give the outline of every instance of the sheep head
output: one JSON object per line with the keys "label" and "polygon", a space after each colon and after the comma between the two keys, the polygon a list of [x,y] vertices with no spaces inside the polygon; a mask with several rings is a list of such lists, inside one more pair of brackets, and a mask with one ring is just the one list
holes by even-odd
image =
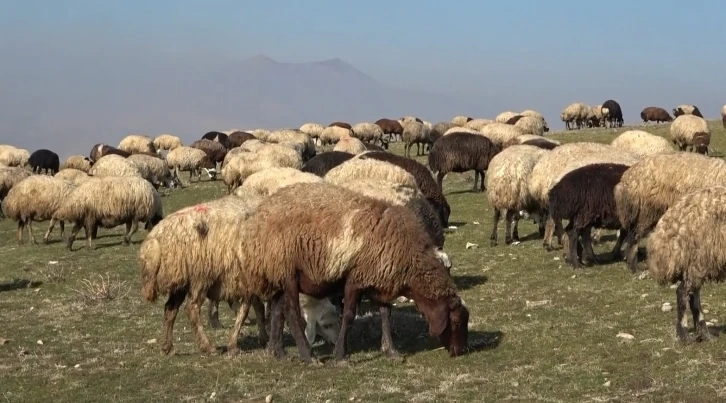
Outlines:
{"label": "sheep head", "polygon": [[450,357],[462,355],[468,348],[468,330],[469,314],[468,310],[457,295],[452,295],[437,299],[430,299],[423,297],[414,297],[414,301],[417,307],[425,316],[429,324],[429,332],[432,337],[438,337],[442,344],[448,349]]}

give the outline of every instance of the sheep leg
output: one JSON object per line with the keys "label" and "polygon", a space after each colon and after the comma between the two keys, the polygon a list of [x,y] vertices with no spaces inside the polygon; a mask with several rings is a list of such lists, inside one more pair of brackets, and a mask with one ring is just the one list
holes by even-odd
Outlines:
{"label": "sheep leg", "polygon": [[548,214],[546,209],[540,209],[540,218],[538,224],[538,231],[540,236],[544,238],[545,232],[545,222],[548,218]]}
{"label": "sheep leg", "polygon": [[623,242],[629,232],[622,228],[619,231],[618,237],[614,246],[611,252],[614,261],[618,261],[622,260],[622,252],[621,250]]}
{"label": "sheep leg", "polygon": [[32,227],[32,218],[29,218],[27,221],[27,225],[28,231],[32,244],[37,244],[37,242],[34,236],[33,230]]}
{"label": "sheep leg", "polygon": [[625,249],[626,255],[626,264],[633,274],[637,271],[638,256],[639,238],[640,238],[635,229],[629,230],[625,241],[627,245]]}
{"label": "sheep leg", "polygon": [[711,337],[701,305],[700,296],[700,289],[693,291],[690,295],[689,302],[694,324],[694,329],[696,333],[698,341],[709,341]]}
{"label": "sheep leg", "polygon": [[592,244],[591,231],[593,227],[589,226],[581,230],[581,234],[583,247],[583,250],[587,258],[588,266],[594,264],[599,264],[599,261],[595,255],[593,249]]}
{"label": "sheep leg", "polygon": [[401,359],[401,354],[395,349],[393,341],[392,334],[391,305],[387,304],[381,304],[379,310],[380,311],[382,335],[381,344],[381,350],[388,358],[395,359]]}
{"label": "sheep leg", "polygon": [[304,334],[304,328],[299,299],[299,287],[297,278],[292,278],[284,288],[286,311],[286,321],[296,343],[300,357],[305,363],[313,363],[318,361],[312,359],[311,347],[307,339]]}
{"label": "sheep leg", "polygon": [[269,305],[270,312],[271,330],[271,334],[270,341],[267,346],[269,353],[278,359],[282,359],[287,355],[282,345],[283,331],[283,322],[284,318],[283,313],[283,294],[279,292],[271,298]]}
{"label": "sheep leg", "polygon": [[[51,233],[54,227],[56,220],[55,218],[51,218],[50,223],[45,235],[44,236],[44,243],[47,244],[49,240],[50,236]],[[61,223],[61,229],[63,225],[63,224],[62,220]],[[62,234],[63,230],[61,230],[61,237],[62,239]]]}
{"label": "sheep leg", "polygon": [[518,231],[518,224],[520,220],[520,216],[518,211],[513,211],[512,213],[513,217],[512,224],[512,239],[515,243],[520,241]]}
{"label": "sheep leg", "polygon": [[568,262],[572,265],[573,269],[580,269],[580,259],[577,252],[578,247],[579,235],[579,231],[574,227],[573,223],[569,223],[566,229],[569,239],[569,249],[567,254],[567,258]]}
{"label": "sheep leg", "polygon": [[421,150],[420,143],[417,142],[416,144],[417,148],[417,152],[416,156],[420,156],[421,154]]}
{"label": "sheep leg", "polygon": [[[72,227],[71,233],[67,240],[67,249],[72,252],[72,246],[78,233],[83,228],[80,224],[76,223],[73,228]],[[88,238],[88,236],[89,232],[86,232]]]}
{"label": "sheep leg", "polygon": [[186,290],[180,290],[170,294],[164,308],[164,318],[163,322],[164,332],[161,350],[163,354],[170,355],[174,355],[173,342],[173,329],[175,320],[180,307],[184,301],[186,296]]}
{"label": "sheep leg", "polygon": [[501,217],[501,211],[495,207],[492,222],[493,220],[493,227],[492,232],[490,238],[490,242],[491,246],[496,246],[497,244],[498,230],[498,224]]}
{"label": "sheep leg", "polygon": [[556,224],[554,219],[548,214],[546,221],[544,238],[543,245],[547,252],[551,252],[553,250],[552,245],[552,239]]}
{"label": "sheep leg", "polygon": [[258,327],[258,339],[261,345],[264,346],[269,342],[269,336],[267,332],[266,325],[266,320],[265,309],[264,304],[260,298],[256,296],[251,297],[251,304],[255,312],[255,317]]}
{"label": "sheep leg", "polygon": [[[508,245],[512,243],[514,235],[512,229],[512,224],[515,219],[515,215],[518,215],[518,212],[511,210],[506,210],[505,219],[505,243]],[[518,239],[518,233],[517,236]]]}
{"label": "sheep leg", "polygon": [[23,243],[23,236],[25,223],[21,218],[18,222],[17,233],[17,239],[18,245],[22,245]]}
{"label": "sheep leg", "polygon": [[85,228],[87,247],[92,250],[96,248],[94,246],[92,241],[95,236],[95,226],[96,228],[95,222],[92,221],[87,219],[84,224]]}
{"label": "sheep leg", "polygon": [[236,355],[240,352],[239,351],[238,342],[243,324],[247,317],[249,313],[250,305],[248,301],[244,301],[239,308],[237,313],[235,322],[229,338],[227,352],[229,356]]}
{"label": "sheep leg", "polygon": [[342,319],[340,332],[334,348],[334,354],[337,366],[343,366],[347,365],[346,357],[347,343],[347,333],[356,315],[357,307],[360,294],[360,290],[347,281],[344,292],[344,310]]}
{"label": "sheep leg", "polygon": [[676,334],[678,338],[681,342],[687,342],[687,318],[685,314],[686,310],[686,306],[688,302],[688,293],[685,286],[685,282],[681,281],[676,290],[677,303],[676,322],[675,329],[676,327]]}
{"label": "sheep leg", "polygon": [[440,192],[444,193],[443,192],[443,180],[446,174],[447,173],[442,171],[437,173],[437,182]]}
{"label": "sheep leg", "polygon": [[208,311],[208,321],[211,328],[215,329],[219,329],[223,327],[219,319],[219,311],[218,313],[219,305],[219,301],[214,301],[209,298]]}
{"label": "sheep leg", "polygon": [[134,220],[132,223],[130,222],[126,224],[126,235],[124,236],[123,243],[125,245],[130,245],[131,237],[132,237],[134,233],[138,231],[138,221]]}
{"label": "sheep leg", "polygon": [[197,345],[204,355],[209,355],[215,353],[216,349],[212,347],[200,321],[200,310],[205,298],[206,293],[199,289],[192,289],[190,295],[190,299],[185,308],[189,320],[191,325],[191,329],[194,334]]}

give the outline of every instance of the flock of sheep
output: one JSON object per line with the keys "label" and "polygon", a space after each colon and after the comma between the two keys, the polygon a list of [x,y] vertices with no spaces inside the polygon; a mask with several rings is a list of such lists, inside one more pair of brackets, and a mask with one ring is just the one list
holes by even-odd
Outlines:
{"label": "flock of sheep", "polygon": [[[594,254],[592,229],[619,231],[612,258],[624,260],[636,272],[639,239],[648,234],[648,273],[661,284],[678,283],[677,336],[685,341],[685,308],[690,305],[699,339],[709,338],[698,292],[704,281],[726,279],[724,248],[720,210],[726,210],[726,161],[709,157],[710,129],[696,107],[680,106],[674,110],[675,119],[661,108],[649,107],[640,114],[644,121],[670,122],[671,142],[641,130],[627,130],[609,144],[578,142],[562,145],[544,135],[550,131],[544,117],[536,111],[504,112],[492,120],[458,116],[450,121],[433,124],[412,116],[353,125],[337,121],[325,127],[311,122],[295,129],[210,132],[186,147],[177,136],[129,135],[116,146],[96,143],[87,156],[71,156],[61,165],[57,154],[45,149],[32,152],[0,144],[0,196],[3,214],[18,223],[18,242],[22,244],[25,226],[34,244],[32,222],[51,221],[43,240],[47,243],[57,222],[63,238],[66,221],[74,225],[66,240],[69,251],[80,229],[85,231],[87,246],[91,249],[99,227],[110,228],[125,224],[124,244],[128,244],[142,222],[148,232],[139,250],[143,299],[152,302],[165,295],[162,352],[173,354],[173,325],[183,301],[198,348],[206,354],[215,351],[203,329],[199,312],[206,301],[210,326],[219,328],[218,302],[225,302],[238,313],[228,343],[228,353],[238,352],[238,338],[251,306],[256,314],[259,342],[278,358],[283,357],[282,330],[285,322],[294,338],[302,361],[315,362],[310,347],[318,335],[335,345],[335,360],[345,363],[347,334],[363,296],[381,311],[381,350],[389,357],[399,357],[392,340],[391,302],[402,296],[412,300],[428,321],[430,335],[438,338],[452,357],[467,352],[469,313],[450,276],[451,261],[443,249],[451,210],[441,187],[447,173],[475,171],[473,192],[484,191],[494,211],[491,245],[498,244],[498,223],[504,217],[506,245],[519,240],[518,221],[533,217],[549,251],[556,235],[568,262],[575,268],[599,262]],[[213,181],[220,175],[228,194],[220,199],[189,206],[164,217],[160,187],[180,188],[182,171],[189,171],[189,183],[205,174]],[[579,128],[593,125],[621,127],[623,113],[615,100],[594,108],[576,102],[562,111],[562,120]],[[391,141],[404,141],[404,157],[386,151]],[[409,157],[415,143],[418,156],[428,152],[428,167]],[[726,105],[721,111],[726,128]]]}

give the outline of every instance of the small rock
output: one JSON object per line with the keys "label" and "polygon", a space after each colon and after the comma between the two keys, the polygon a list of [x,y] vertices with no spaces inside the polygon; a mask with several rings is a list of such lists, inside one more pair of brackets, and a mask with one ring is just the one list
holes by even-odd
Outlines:
{"label": "small rock", "polygon": [[325,403],[332,403],[332,400],[331,399],[327,399],[326,401],[325,399]]}
{"label": "small rock", "polygon": [[50,265],[54,265],[60,263],[57,261],[49,261],[48,264]]}
{"label": "small rock", "polygon": [[451,225],[451,226],[448,227],[448,229],[452,229],[454,230],[459,228],[456,226]]}
{"label": "small rock", "polygon": [[153,338],[154,339],[150,339],[145,342],[148,344],[155,344],[157,341],[157,339]]}
{"label": "small rock", "polygon": [[711,312],[707,309],[703,309],[703,313],[705,314],[709,314]]}
{"label": "small rock", "polygon": [[666,302],[662,304],[661,308],[662,312],[671,312],[672,310],[672,305],[668,302]]}
{"label": "small rock", "polygon": [[354,401],[355,399],[355,397],[353,396],[349,398],[349,401]]}
{"label": "small rock", "polygon": [[270,394],[266,396],[265,401],[267,403],[271,403],[273,400],[273,396],[274,395]]}
{"label": "small rock", "polygon": [[645,271],[638,276],[638,277],[639,280],[643,280],[649,278],[649,272]]}
{"label": "small rock", "polygon": [[29,309],[29,310],[33,311],[35,308],[31,306]]}
{"label": "small rock", "polygon": [[465,246],[466,249],[470,249],[474,248],[474,249],[478,247],[478,244],[474,244],[474,243],[467,242]]}
{"label": "small rock", "polygon": [[675,289],[678,287],[676,286],[678,285],[674,284],[670,286],[670,289]]}
{"label": "small rock", "polygon": [[42,340],[37,340],[37,342],[35,342],[39,345],[43,345],[44,344]]}
{"label": "small rock", "polygon": [[514,387],[518,387],[519,385],[520,384],[516,381],[514,381],[510,384]]}
{"label": "small rock", "polygon": [[518,241],[513,241],[511,244],[511,245],[516,246],[520,244],[522,242]]}
{"label": "small rock", "polygon": [[553,260],[558,261],[561,259],[558,257],[554,257]]}
{"label": "small rock", "polygon": [[578,276],[575,274],[571,276],[571,279],[574,279]]}
{"label": "small rock", "polygon": [[212,392],[210,395],[209,399],[212,400],[214,400],[216,396],[216,392]]}
{"label": "small rock", "polygon": [[527,299],[526,303],[526,307],[529,308],[537,307],[545,305],[549,303],[549,300],[533,301],[528,301]]}
{"label": "small rock", "polygon": [[647,298],[648,294],[643,294],[639,297],[642,299],[643,299]]}
{"label": "small rock", "polygon": [[609,380],[605,382],[602,386],[606,387],[610,387],[611,385],[611,381]]}
{"label": "small rock", "polygon": [[633,340],[635,337],[632,335],[627,333],[621,332],[617,334],[618,339],[619,338],[622,338],[628,340]]}
{"label": "small rock", "polygon": [[76,364],[74,367],[74,368],[79,369],[80,368],[80,364]]}
{"label": "small rock", "polygon": [[476,225],[480,225],[481,224],[477,221],[473,221],[472,224]]}

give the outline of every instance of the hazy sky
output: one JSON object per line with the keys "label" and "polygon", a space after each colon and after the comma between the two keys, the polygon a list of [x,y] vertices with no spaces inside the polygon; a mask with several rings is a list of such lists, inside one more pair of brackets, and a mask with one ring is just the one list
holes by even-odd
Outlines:
{"label": "hazy sky", "polygon": [[[148,62],[152,69],[160,58],[192,70],[221,66],[261,53],[279,61],[300,62],[340,58],[386,84],[413,89],[422,89],[474,99],[493,99],[501,105],[498,111],[461,111],[476,117],[491,117],[500,111],[532,108],[543,111],[553,127],[562,127],[558,112],[569,103],[578,101],[596,104],[613,97],[623,105],[627,123],[637,122],[640,109],[653,104],[670,109],[681,103],[695,103],[707,117],[716,118],[726,99],[725,4],[721,1],[513,1],[368,1],[364,2],[306,1],[72,0],[4,0],[0,4],[0,143],[9,142],[8,138],[43,127],[37,121],[57,110],[59,92],[70,98],[64,101],[93,106],[93,97],[104,97],[110,90],[83,89],[74,99],[75,81],[85,76],[102,78]],[[90,109],[99,121],[113,111]],[[68,119],[92,119],[88,116],[64,116]],[[164,75],[161,67],[152,73]],[[131,101],[113,98],[119,103]]]}

